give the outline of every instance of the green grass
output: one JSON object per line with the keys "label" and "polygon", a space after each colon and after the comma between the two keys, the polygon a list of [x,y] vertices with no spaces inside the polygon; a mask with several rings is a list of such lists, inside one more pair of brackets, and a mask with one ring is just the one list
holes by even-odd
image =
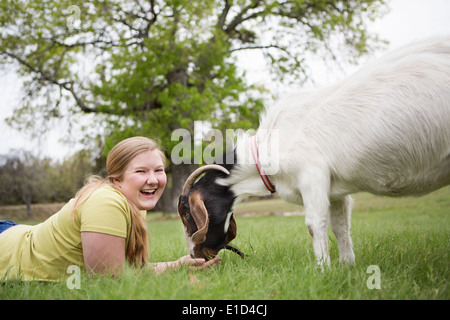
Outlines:
{"label": "green grass", "polygon": [[[81,289],[68,290],[66,283],[10,282],[0,284],[0,299],[253,299],[450,299],[447,284],[449,277],[448,269],[450,244],[450,228],[448,217],[450,210],[450,188],[448,187],[421,198],[388,199],[364,194],[356,195],[352,221],[352,235],[357,266],[351,267],[339,266],[336,241],[333,234],[329,232],[331,265],[323,274],[316,266],[311,239],[301,215],[279,216],[280,211],[302,211],[301,207],[287,204],[278,199],[243,203],[237,209],[238,234],[233,243],[249,256],[243,260],[230,251],[221,251],[220,256],[224,259],[221,265],[203,272],[193,272],[184,268],[157,276],[149,271],[128,270],[116,278],[89,278],[82,274]],[[151,261],[163,261],[174,260],[187,253],[180,220],[173,219],[162,219],[157,214],[149,218],[151,238]],[[381,290],[369,290],[366,283],[371,274],[366,272],[369,265],[377,265],[380,269]],[[251,211],[256,216],[242,217]]]}

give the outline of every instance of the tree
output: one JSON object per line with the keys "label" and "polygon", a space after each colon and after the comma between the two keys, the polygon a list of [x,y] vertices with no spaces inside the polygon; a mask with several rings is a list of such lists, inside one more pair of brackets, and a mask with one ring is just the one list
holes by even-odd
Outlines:
{"label": "tree", "polygon": [[30,152],[22,150],[12,150],[6,155],[0,155],[0,205],[21,204],[25,204],[27,208],[27,214],[30,219],[32,217],[31,204],[35,203],[66,202],[83,186],[85,178],[93,172],[94,166],[92,156],[89,152],[82,150],[72,155],[63,161],[55,162],[48,158],[41,159],[32,155]]}
{"label": "tree", "polygon": [[[170,149],[179,141],[171,141],[171,132],[178,128],[193,129],[193,120],[208,121],[216,128],[248,128],[257,126],[259,113],[263,106],[264,89],[246,83],[243,71],[236,68],[236,55],[245,50],[262,50],[274,76],[278,81],[302,83],[307,77],[305,58],[307,53],[319,53],[334,59],[340,57],[352,61],[375,48],[378,38],[366,31],[367,23],[379,17],[385,7],[384,0],[335,1],[315,0],[165,0],[96,0],[92,1],[70,0],[4,0],[0,5],[0,22],[1,34],[0,55],[4,66],[16,65],[25,80],[25,98],[9,122],[19,128],[31,128],[43,130],[50,119],[70,117],[71,121],[80,113],[95,115],[106,136],[105,153],[119,140],[132,135],[158,136],[170,156]],[[165,211],[173,211],[184,179],[193,167],[171,164],[168,169],[173,181],[164,194],[169,197]]]}
{"label": "tree", "polygon": [[45,199],[40,200],[42,201],[57,202],[66,202],[73,197],[76,193],[84,184],[87,177],[94,173],[94,168],[92,156],[87,150],[81,150],[61,161],[48,166],[46,172],[46,180],[50,182],[45,184],[47,186]]}
{"label": "tree", "polygon": [[16,150],[10,155],[0,156],[0,203],[5,204],[14,204],[20,202],[25,203],[27,210],[27,214],[28,218],[32,218],[31,205],[33,201],[42,191],[42,183],[44,180],[43,172],[39,168],[39,160],[30,153],[22,150]]}

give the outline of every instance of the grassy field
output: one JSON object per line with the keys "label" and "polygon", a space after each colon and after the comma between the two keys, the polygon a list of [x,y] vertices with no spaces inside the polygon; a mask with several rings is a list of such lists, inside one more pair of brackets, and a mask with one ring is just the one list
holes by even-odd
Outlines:
{"label": "grassy field", "polygon": [[[236,209],[238,234],[233,243],[249,256],[243,260],[228,250],[220,253],[223,260],[222,265],[199,273],[181,269],[156,276],[150,271],[128,270],[116,278],[87,278],[82,272],[80,289],[69,289],[65,283],[11,282],[0,284],[0,299],[221,299],[445,299],[450,299],[447,285],[449,278],[450,224],[448,218],[450,211],[450,188],[446,187],[425,197],[396,199],[376,197],[366,194],[356,195],[352,221],[352,235],[357,265],[351,268],[339,265],[336,240],[330,231],[329,235],[332,266],[323,273],[316,268],[311,239],[304,222],[300,206],[290,205],[278,199],[265,200],[243,203]],[[174,260],[187,253],[181,223],[174,215],[168,218],[155,213],[148,218],[151,237],[151,261],[165,261]],[[380,289],[370,289],[367,284],[372,283],[374,273],[367,269],[371,266],[378,266]]]}

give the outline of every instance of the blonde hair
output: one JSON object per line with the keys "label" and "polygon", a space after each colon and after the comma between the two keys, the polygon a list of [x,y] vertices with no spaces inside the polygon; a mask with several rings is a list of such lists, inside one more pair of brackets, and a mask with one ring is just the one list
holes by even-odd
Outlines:
{"label": "blonde hair", "polygon": [[[134,157],[146,151],[158,150],[162,160],[165,164],[166,159],[164,154],[156,142],[148,138],[139,136],[126,139],[120,142],[112,148],[107,157],[106,164],[107,173],[108,175],[106,179],[99,176],[93,176],[89,177],[86,184],[77,192],[72,210],[72,216],[75,217],[76,211],[92,194],[95,190],[107,184],[120,192],[122,191],[114,184],[114,180],[122,178],[127,166]],[[149,250],[148,232],[146,220],[142,217],[137,206],[127,200],[130,210],[131,227],[126,252],[126,258],[129,263],[133,265],[142,266],[148,262]]]}

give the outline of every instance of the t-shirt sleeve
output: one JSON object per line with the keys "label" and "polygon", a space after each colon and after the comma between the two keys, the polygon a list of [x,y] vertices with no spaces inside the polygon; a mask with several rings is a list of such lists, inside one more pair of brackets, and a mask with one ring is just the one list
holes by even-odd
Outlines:
{"label": "t-shirt sleeve", "polygon": [[80,232],[97,232],[116,236],[126,238],[130,227],[130,211],[126,199],[116,191],[112,189],[105,188],[95,191],[83,205],[79,208],[80,222]]}

